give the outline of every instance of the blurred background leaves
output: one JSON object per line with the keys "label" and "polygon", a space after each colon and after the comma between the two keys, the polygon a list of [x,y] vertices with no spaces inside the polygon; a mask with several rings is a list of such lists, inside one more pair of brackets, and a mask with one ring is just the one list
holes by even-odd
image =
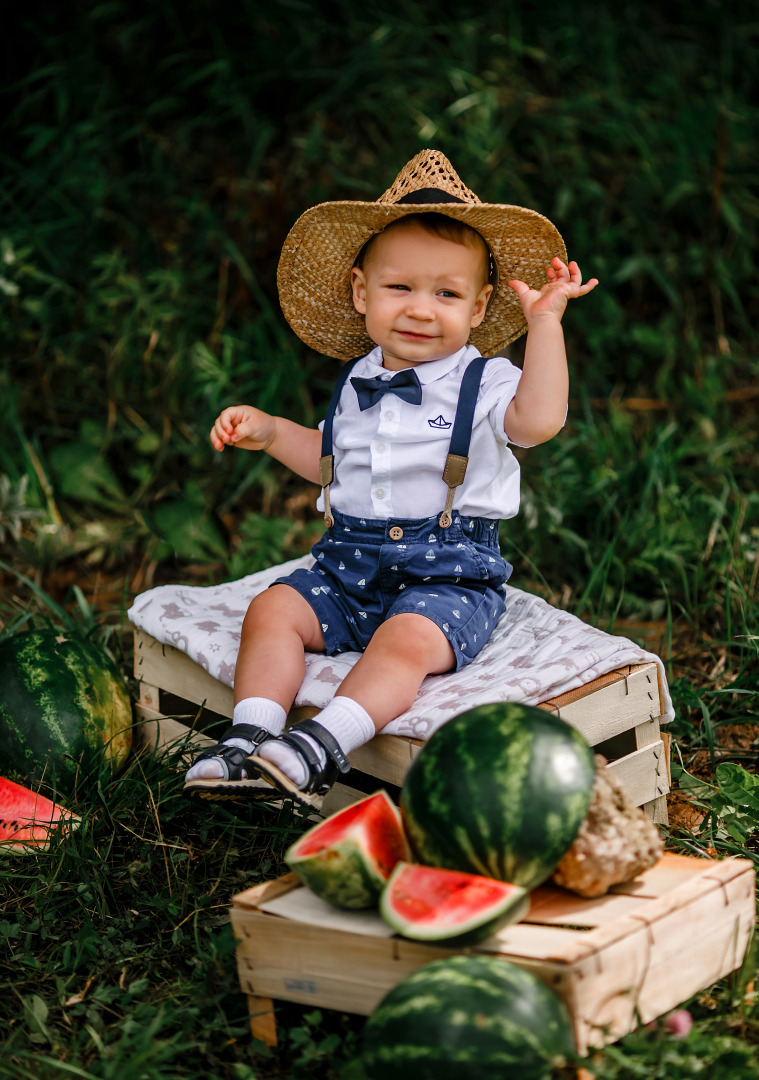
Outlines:
{"label": "blurred background leaves", "polygon": [[501,532],[520,583],[596,621],[682,619],[722,639],[730,619],[744,620],[755,595],[759,520],[754,489],[757,461],[757,133],[756,54],[759,25],[752,7],[738,3],[577,5],[550,13],[515,3],[418,3],[402,10],[361,9],[343,0],[214,6],[204,0],[77,3],[16,13],[2,48],[8,72],[0,160],[0,415],[4,430],[0,466],[24,526],[20,542],[6,525],[4,542],[39,572],[85,559],[88,567],[127,568],[135,590],[161,575],[236,575],[305,550],[319,529],[314,489],[263,456],[212,453],[206,433],[222,406],[244,400],[313,426],[322,413],[338,364],[307,349],[288,329],[278,307],[274,278],[281,242],[300,212],[321,199],[376,198],[422,145],[440,147],[482,199],[527,204],[554,219],[586,274],[600,277],[601,288],[566,316],[573,396],[566,432],[547,446],[523,454],[524,511]]}

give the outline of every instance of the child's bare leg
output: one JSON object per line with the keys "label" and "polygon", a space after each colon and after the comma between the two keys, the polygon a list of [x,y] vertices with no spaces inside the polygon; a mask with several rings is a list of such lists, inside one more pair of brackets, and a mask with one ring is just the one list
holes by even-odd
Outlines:
{"label": "child's bare leg", "polygon": [[410,613],[402,613],[390,618],[377,629],[363,655],[343,681],[335,697],[348,697],[358,702],[371,716],[377,731],[409,708],[413,702],[423,680],[427,675],[444,673],[455,666],[455,653],[443,632],[435,623],[423,616]]}
{"label": "child's bare leg", "polygon": [[255,696],[276,701],[285,711],[289,710],[305,675],[305,651],[324,651],[324,643],[319,620],[307,601],[292,587],[277,583],[252,600],[243,623],[234,679],[234,699],[236,705],[244,699]]}
{"label": "child's bare leg", "polygon": [[[310,606],[294,588],[278,583],[251,601],[243,625],[235,673],[233,727],[222,739],[223,746],[236,748],[244,753],[228,757],[244,779],[248,772],[237,760],[250,754],[258,743],[252,739],[257,728],[274,736],[283,733],[286,716],[305,673],[305,651],[322,651],[324,646],[320,623]],[[226,752],[217,746],[218,753],[208,751],[198,759],[185,776],[187,781],[235,778],[236,774],[221,757]]]}
{"label": "child's bare leg", "polygon": [[[390,721],[410,707],[425,676],[449,671],[455,664],[454,652],[443,632],[429,618],[411,613],[404,613],[392,617],[378,628],[363,655],[342,683],[335,697],[315,719],[336,742],[344,755],[366,742]],[[309,783],[309,771],[303,756],[293,744],[292,736],[298,729],[292,729],[288,737],[263,743],[258,752],[259,758],[272,763],[298,786]],[[326,766],[325,746],[319,744],[319,736],[303,733],[295,741],[305,740]]]}

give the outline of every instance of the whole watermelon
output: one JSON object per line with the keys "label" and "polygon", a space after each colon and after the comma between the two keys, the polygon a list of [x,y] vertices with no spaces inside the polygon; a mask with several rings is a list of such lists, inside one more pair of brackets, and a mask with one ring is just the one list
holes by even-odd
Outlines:
{"label": "whole watermelon", "polygon": [[548,878],[573,841],[587,813],[594,782],[594,754],[582,736],[562,720],[544,710],[514,703],[482,705],[451,719],[433,734],[408,770],[402,789],[401,802],[408,838],[420,862],[439,867],[480,874],[531,889]]}
{"label": "whole watermelon", "polygon": [[364,1028],[362,1061],[369,1080],[478,1080],[489,1077],[500,1080],[544,1080],[573,1057],[575,1050],[573,1030],[565,1004],[553,991],[530,972],[497,957],[480,955],[458,955],[434,961],[420,968],[396,985],[381,1001]]}
{"label": "whole watermelon", "polygon": [[131,744],[131,710],[129,698],[120,674],[109,658],[90,642],[52,630],[33,630],[11,636],[0,643],[0,758],[4,768],[19,773],[27,783],[44,780],[66,795],[73,794],[78,769],[95,767],[103,757],[113,770],[123,764]]}

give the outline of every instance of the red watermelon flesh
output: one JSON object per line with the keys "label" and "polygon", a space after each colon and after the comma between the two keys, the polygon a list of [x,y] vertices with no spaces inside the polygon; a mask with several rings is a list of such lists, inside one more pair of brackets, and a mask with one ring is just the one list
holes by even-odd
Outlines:
{"label": "red watermelon flesh", "polygon": [[289,848],[284,859],[300,880],[322,899],[341,908],[363,908],[376,906],[381,892],[395,865],[410,856],[398,809],[383,789],[338,812],[312,828]]}
{"label": "red watermelon flesh", "polygon": [[10,780],[0,777],[0,852],[21,852],[35,850],[47,850],[52,829],[62,820],[74,828],[79,824],[80,818],[61,805]]}
{"label": "red watermelon flesh", "polygon": [[385,921],[401,935],[418,941],[442,941],[458,944],[471,944],[485,939],[504,926],[518,921],[524,917],[529,907],[528,893],[524,888],[478,875],[401,862],[396,866],[381,897],[380,910]]}

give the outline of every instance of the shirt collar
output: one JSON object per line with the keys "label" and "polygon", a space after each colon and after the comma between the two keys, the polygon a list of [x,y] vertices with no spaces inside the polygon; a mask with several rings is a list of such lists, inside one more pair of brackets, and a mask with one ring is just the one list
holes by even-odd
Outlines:
{"label": "shirt collar", "polygon": [[[464,363],[468,363],[480,354],[476,347],[466,344],[462,349],[447,357],[417,365],[414,369],[421,385],[429,384],[447,375]],[[376,376],[389,373],[382,365],[382,354],[380,346],[376,346],[373,350],[364,357],[364,363],[369,367],[371,376]]]}

